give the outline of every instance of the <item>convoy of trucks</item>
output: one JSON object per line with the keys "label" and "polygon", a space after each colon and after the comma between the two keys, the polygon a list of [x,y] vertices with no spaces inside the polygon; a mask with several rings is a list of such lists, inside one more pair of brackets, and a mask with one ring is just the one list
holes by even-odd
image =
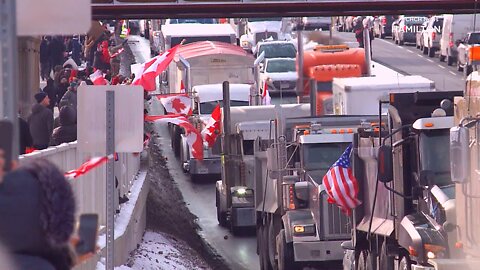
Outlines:
{"label": "convoy of trucks", "polygon": [[[243,49],[256,51],[263,45],[269,46],[268,38],[281,40],[282,30],[263,29],[254,33],[255,20],[246,20],[247,35],[241,37],[241,47],[233,45],[233,38],[226,43],[221,40],[195,42],[181,47],[168,70],[169,93],[179,93],[183,81],[186,93],[192,98],[193,115],[188,118],[197,129],[203,129],[211,112],[217,103],[222,105],[221,133],[212,148],[204,147],[204,160],[193,160],[186,138],[179,127],[171,126],[172,145],[184,168],[194,179],[207,174],[217,179],[215,201],[218,223],[236,234],[246,228],[256,228],[257,246],[261,270],[294,270],[309,266],[326,266],[343,264],[344,269],[403,269],[434,270],[451,269],[456,264],[472,269],[480,260],[473,237],[480,235],[473,225],[478,218],[465,215],[465,211],[479,208],[475,198],[467,195],[470,187],[473,192],[479,187],[471,180],[476,174],[469,175],[469,154],[477,153],[476,145],[471,142],[474,132],[469,135],[466,131],[478,126],[478,118],[468,116],[463,92],[436,92],[434,82],[420,76],[371,76],[370,64],[364,49],[350,48],[344,45],[317,46],[313,51],[303,52],[303,89],[297,89],[299,104],[259,106],[255,74],[257,61]],[[359,184],[358,199],[362,202],[349,216],[328,200],[327,190],[322,183],[323,177],[350,144],[352,148],[351,161],[352,174]],[[454,96],[456,109],[455,121],[461,127],[454,129]],[[469,97],[475,111],[480,102]],[[272,43],[291,46],[289,42],[277,41]],[[446,146],[450,139],[451,152]],[[274,21],[275,26],[283,21]]]}

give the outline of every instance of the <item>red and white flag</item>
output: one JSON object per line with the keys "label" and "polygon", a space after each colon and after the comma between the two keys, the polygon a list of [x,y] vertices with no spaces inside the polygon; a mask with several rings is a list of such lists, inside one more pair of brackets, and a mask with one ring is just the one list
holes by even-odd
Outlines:
{"label": "red and white flag", "polygon": [[209,121],[205,127],[202,131],[202,134],[204,138],[205,142],[207,142],[208,146],[208,147],[212,148],[220,131],[221,112],[220,108],[220,104],[217,104],[217,105],[213,111],[209,120]]}
{"label": "red and white flag", "polygon": [[323,178],[322,182],[328,195],[328,202],[337,204],[340,209],[347,215],[351,214],[351,210],[362,203],[358,199],[358,183],[350,167],[350,155],[352,150],[352,146],[350,144],[341,156],[332,166]]}
{"label": "red and white flag", "polygon": [[180,93],[185,93],[186,91],[183,81],[184,80],[181,80],[180,89]]}
{"label": "red and white flag", "polygon": [[192,101],[192,99],[185,94],[175,94],[173,95],[158,95],[156,96],[160,101],[165,109],[167,113],[172,114],[191,115],[192,113],[191,107]]}
{"label": "red and white flag", "polygon": [[263,87],[262,100],[262,104],[265,105],[271,105],[271,98],[269,94],[267,81],[265,79]]}
{"label": "red and white flag", "polygon": [[134,80],[133,85],[142,85],[145,91],[152,91],[156,90],[155,78],[161,74],[166,69],[173,59],[176,53],[176,51],[181,44],[180,44],[159,55],[156,59],[148,68],[144,69],[140,78]]}
{"label": "red and white flag", "polygon": [[157,121],[168,122],[179,126],[184,129],[187,142],[191,149],[192,155],[195,159],[203,160],[203,142],[202,137],[199,131],[189,122],[185,116],[181,115],[160,115],[162,116],[156,115],[158,116],[146,116],[145,119],[147,121],[152,121],[150,122]]}
{"label": "red and white flag", "polygon": [[106,79],[104,78],[103,73],[101,70],[97,70],[89,76],[90,79],[94,85],[107,85],[108,83]]}

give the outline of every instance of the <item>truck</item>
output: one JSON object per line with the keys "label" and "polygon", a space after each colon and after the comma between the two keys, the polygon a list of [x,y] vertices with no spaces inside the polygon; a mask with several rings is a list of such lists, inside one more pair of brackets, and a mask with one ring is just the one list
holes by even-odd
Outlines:
{"label": "truck", "polygon": [[378,116],[335,116],[288,118],[283,116],[288,114],[278,108],[275,121],[271,121],[272,139],[266,143],[256,140],[254,146],[255,168],[255,187],[254,192],[256,212],[257,250],[262,270],[270,269],[289,270],[301,269],[305,266],[338,266],[343,257],[342,242],[350,238],[350,223],[337,207],[328,203],[326,191],[322,184],[322,177],[341,155],[353,139],[354,131],[361,126],[369,126],[378,120]]}
{"label": "truck", "polygon": [[[266,105],[262,106],[247,106],[231,107],[229,114],[222,113],[222,155],[226,157],[222,159],[222,179],[216,182],[216,199],[217,217],[218,223],[222,226],[228,226],[232,233],[236,234],[246,228],[255,228],[256,224],[255,215],[254,193],[255,189],[254,166],[254,143],[256,139],[266,142],[271,138],[270,123],[275,117],[275,106],[271,105]],[[285,104],[280,105],[283,111],[291,116],[307,116],[310,112],[309,104]],[[225,105],[223,112],[228,109]]]}
{"label": "truck", "polygon": [[[316,46],[313,51],[305,51],[303,55],[303,89],[297,88],[298,103],[311,103],[310,91],[313,87],[317,90],[314,96],[315,101],[313,105],[317,115],[322,115],[331,113],[331,107],[332,85],[333,78],[352,77],[367,76],[367,65],[365,59],[365,50],[361,48],[350,48],[345,45],[331,45],[327,46]],[[296,62],[299,63],[298,57]]]}
{"label": "truck", "polygon": [[254,84],[254,57],[235,45],[216,41],[200,41],[178,47],[174,60],[170,64],[168,68],[168,84],[170,93],[179,93],[182,88],[182,81],[188,93],[194,85],[217,84],[227,81],[231,83],[250,84]]}
{"label": "truck", "polygon": [[[171,139],[171,144],[175,154],[180,160],[182,167],[185,172],[189,173],[193,182],[198,182],[206,176],[217,177],[219,178],[221,174],[221,165],[220,161],[221,147],[220,140],[216,140],[215,144],[211,148],[204,144],[203,147],[203,160],[198,160],[193,157],[190,146],[188,145],[187,140],[182,128],[175,125],[170,125]],[[210,84],[206,85],[197,85],[192,88],[192,110],[193,114],[188,119],[200,133],[207,125],[213,111],[217,105],[224,106],[222,91],[222,84]],[[251,85],[247,84],[230,84],[230,91],[231,97],[230,106],[234,107],[239,106],[248,106],[250,101]]]}
{"label": "truck", "polygon": [[457,71],[463,71],[465,78],[469,75],[474,71],[478,69],[478,65],[480,64],[480,32],[470,32],[465,35],[462,39],[455,41],[457,48],[458,53],[457,56]]}
{"label": "truck", "polygon": [[434,270],[428,259],[449,257],[448,243],[454,236],[443,228],[443,225],[454,217],[455,205],[453,191],[453,183],[450,176],[450,156],[448,146],[450,129],[453,125],[454,97],[463,95],[463,91],[431,92],[390,93],[388,98],[377,104],[378,111],[382,112],[382,106],[387,106],[387,111],[381,117],[377,128],[360,129],[354,137],[352,163],[353,176],[358,180],[359,192],[358,197],[363,203],[354,209],[351,218],[353,227],[351,239],[341,244],[347,250],[344,259],[344,269],[411,269]]}
{"label": "truck", "polygon": [[248,18],[246,21],[246,33],[240,37],[240,46],[245,50],[252,53],[256,54],[256,44],[261,41],[266,40],[287,40],[287,41],[292,39],[289,33],[286,29],[288,28],[288,22],[280,18]]}
{"label": "truck", "polygon": [[[466,96],[455,98],[454,103],[456,109],[454,115],[454,127],[451,128],[449,144],[450,148],[450,166],[451,178],[454,183],[455,211],[454,218],[442,224],[444,229],[455,237],[449,240],[449,245],[448,249],[450,253],[448,258],[431,258],[427,261],[433,266],[435,270],[450,270],[459,269],[470,270],[477,269],[480,264],[480,246],[477,240],[480,236],[479,223],[480,199],[480,183],[478,179],[479,164],[478,159],[479,154],[478,143],[474,143],[479,126],[480,99],[477,91]],[[478,84],[478,78],[468,82]],[[472,75],[478,73],[473,71]]]}

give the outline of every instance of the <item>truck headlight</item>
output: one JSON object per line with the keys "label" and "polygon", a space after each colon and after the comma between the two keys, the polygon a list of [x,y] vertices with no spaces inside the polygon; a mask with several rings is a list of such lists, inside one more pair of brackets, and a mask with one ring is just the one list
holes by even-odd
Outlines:
{"label": "truck headlight", "polygon": [[294,236],[312,236],[316,235],[316,229],[315,224],[303,224],[301,225],[294,225],[293,228],[293,232]]}
{"label": "truck headlight", "polygon": [[443,258],[445,257],[445,254],[446,248],[442,246],[438,245],[430,244],[424,244],[424,248],[428,259]]}

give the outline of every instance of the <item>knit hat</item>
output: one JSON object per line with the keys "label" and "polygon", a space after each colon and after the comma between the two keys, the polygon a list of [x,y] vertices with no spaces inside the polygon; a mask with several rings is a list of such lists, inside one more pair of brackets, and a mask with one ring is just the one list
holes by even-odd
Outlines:
{"label": "knit hat", "polygon": [[40,92],[36,94],[35,95],[34,97],[37,102],[37,103],[41,103],[45,98],[46,96],[47,98],[47,94],[44,92]]}

